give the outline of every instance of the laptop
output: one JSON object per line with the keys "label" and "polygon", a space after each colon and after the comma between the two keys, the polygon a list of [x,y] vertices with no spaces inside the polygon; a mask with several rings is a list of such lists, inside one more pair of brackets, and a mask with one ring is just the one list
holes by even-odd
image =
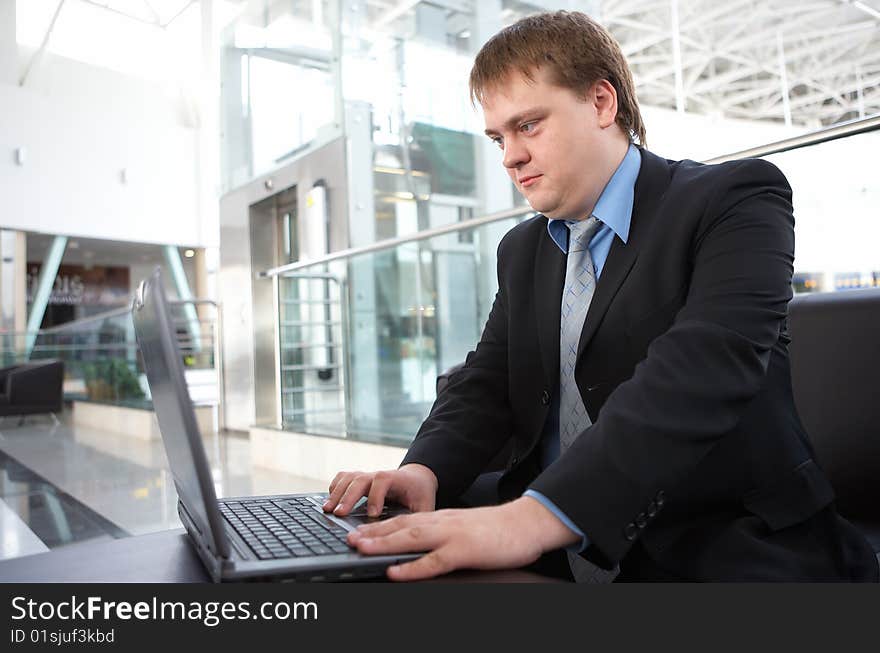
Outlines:
{"label": "laptop", "polygon": [[377,518],[367,518],[364,502],[348,516],[342,518],[324,513],[321,506],[327,499],[327,493],[217,498],[206,454],[186,385],[181,354],[178,348],[160,271],[158,267],[149,278],[140,283],[132,304],[132,315],[136,337],[140,347],[163,442],[178,496],[178,513],[193,546],[214,582],[237,581],[340,581],[384,576],[387,566],[418,558],[420,554],[364,556],[346,544],[346,534],[362,523],[372,522],[409,512],[400,506],[388,505]]}

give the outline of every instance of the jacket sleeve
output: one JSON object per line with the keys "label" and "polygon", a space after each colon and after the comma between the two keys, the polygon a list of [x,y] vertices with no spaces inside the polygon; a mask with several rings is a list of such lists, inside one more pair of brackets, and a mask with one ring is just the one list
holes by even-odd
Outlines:
{"label": "jacket sleeve", "polygon": [[619,562],[633,544],[626,530],[639,513],[647,511],[662,490],[678,485],[724,435],[736,426],[750,400],[758,393],[766,375],[771,349],[778,338],[792,293],[790,284],[793,269],[794,235],[790,187],[781,172],[766,161],[746,160],[727,170],[697,226],[692,245],[693,269],[687,299],[669,329],[652,340],[644,360],[637,365],[631,378],[617,387],[600,410],[597,420],[562,456],[537,477],[530,487],[548,497],[590,537],[591,546],[581,554],[605,566]]}
{"label": "jacket sleeve", "polygon": [[401,464],[420,463],[430,468],[439,479],[438,497],[442,499],[454,499],[463,493],[510,438],[512,418],[508,397],[508,350],[507,346],[508,318],[504,281],[505,237],[499,245],[497,252],[497,270],[499,285],[488,319],[475,351],[469,353],[464,366],[450,377],[448,385],[435,402],[428,417],[423,423]]}

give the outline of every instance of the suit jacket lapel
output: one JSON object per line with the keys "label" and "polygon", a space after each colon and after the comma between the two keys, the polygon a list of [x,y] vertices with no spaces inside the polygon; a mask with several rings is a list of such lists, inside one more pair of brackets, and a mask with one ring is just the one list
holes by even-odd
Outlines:
{"label": "suit jacket lapel", "polygon": [[558,382],[559,368],[559,355],[561,299],[564,282],[566,257],[546,231],[546,220],[545,227],[536,247],[535,269],[533,295],[538,333],[544,371],[546,375],[547,384],[551,387]]}
{"label": "suit jacket lapel", "polygon": [[[580,358],[598,328],[614,297],[626,278],[637,258],[642,235],[669,184],[669,173],[667,161],[641,148],[641,162],[639,174],[634,190],[634,202],[628,240],[626,244],[616,235],[605,263],[587,314],[578,347],[578,357]],[[560,312],[557,308],[557,319]]]}

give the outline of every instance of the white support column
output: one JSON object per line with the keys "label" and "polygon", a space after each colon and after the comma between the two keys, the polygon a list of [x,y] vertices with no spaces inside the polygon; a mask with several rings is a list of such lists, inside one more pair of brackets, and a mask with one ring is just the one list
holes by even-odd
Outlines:
{"label": "white support column", "polygon": [[[350,295],[348,306],[351,332],[348,336],[349,351],[358,353],[351,357],[351,372],[348,387],[352,393],[347,398],[347,407],[355,423],[368,423],[381,420],[380,387],[377,316],[377,301],[374,256],[359,256],[350,261],[348,273],[348,284]],[[349,247],[359,247],[375,242],[375,213],[373,191],[373,154],[371,113],[369,104],[361,102],[350,102],[345,107],[349,220]]]}
{"label": "white support column", "polygon": [[787,69],[784,45],[783,35],[781,30],[777,30],[776,37],[777,42],[778,60],[780,75],[781,94],[782,98],[784,119],[786,127],[792,127],[792,121],[788,80],[787,77]]}
{"label": "white support column", "polygon": [[35,343],[37,333],[40,328],[50,296],[66,246],[68,240],[67,236],[56,236],[51,245],[44,261],[43,261],[26,328],[25,345],[25,358],[29,357]]}
{"label": "white support column", "polygon": [[18,50],[16,38],[16,0],[0,0],[0,84],[7,84],[11,85],[17,83],[18,69]]}
{"label": "white support column", "polygon": [[[477,214],[488,214],[513,207],[515,190],[502,164],[502,155],[497,146],[484,136],[477,136],[476,158],[477,196],[483,204],[477,209]],[[502,4],[501,0],[488,0],[475,3],[474,22],[472,29],[474,54],[502,27],[501,18]],[[476,280],[479,308],[487,314],[497,290],[496,270],[494,266],[479,266]],[[507,228],[505,224],[488,225],[479,232],[481,236],[475,245],[479,250],[479,261],[494,261],[496,248]]]}
{"label": "white support column", "polygon": [[855,75],[856,73],[857,95],[857,101],[858,115],[860,119],[865,118],[864,86],[864,82],[862,73],[862,69],[860,65],[856,65]]}
{"label": "white support column", "polygon": [[219,36],[216,25],[214,0],[200,0],[201,22],[201,56],[202,62],[199,89],[200,118],[199,123],[197,157],[197,169],[199,188],[199,214],[202,242],[209,246],[219,246],[219,191],[220,187],[219,152],[220,119],[219,114],[220,101],[219,92],[220,87],[219,66]]}
{"label": "white support column", "polygon": [[[180,256],[178,248],[172,245],[167,245],[162,248],[165,259],[171,274],[172,279],[180,301],[189,302],[193,297]],[[192,344],[193,352],[201,352],[201,331],[196,310],[192,303],[183,304],[183,311],[185,315]]]}
{"label": "white support column", "polygon": [[680,113],[685,112],[686,106],[685,96],[683,82],[683,75],[680,36],[679,13],[679,4],[678,0],[671,0],[671,32],[672,48],[675,82],[676,109]]}
{"label": "white support column", "polygon": [[26,233],[9,230],[0,230],[0,303],[0,329],[11,334],[2,342],[2,348],[8,356],[17,360],[21,358],[24,348],[24,339],[23,334],[26,328],[27,310],[26,263]]}

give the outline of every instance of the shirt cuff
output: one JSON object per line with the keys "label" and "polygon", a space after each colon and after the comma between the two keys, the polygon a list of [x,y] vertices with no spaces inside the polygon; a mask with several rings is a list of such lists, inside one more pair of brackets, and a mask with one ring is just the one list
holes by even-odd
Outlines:
{"label": "shirt cuff", "polygon": [[522,495],[531,497],[538,501],[555,515],[564,525],[581,538],[581,542],[576,542],[564,549],[573,553],[580,553],[589,546],[589,539],[557,506],[544,495],[534,490],[529,489]]}

